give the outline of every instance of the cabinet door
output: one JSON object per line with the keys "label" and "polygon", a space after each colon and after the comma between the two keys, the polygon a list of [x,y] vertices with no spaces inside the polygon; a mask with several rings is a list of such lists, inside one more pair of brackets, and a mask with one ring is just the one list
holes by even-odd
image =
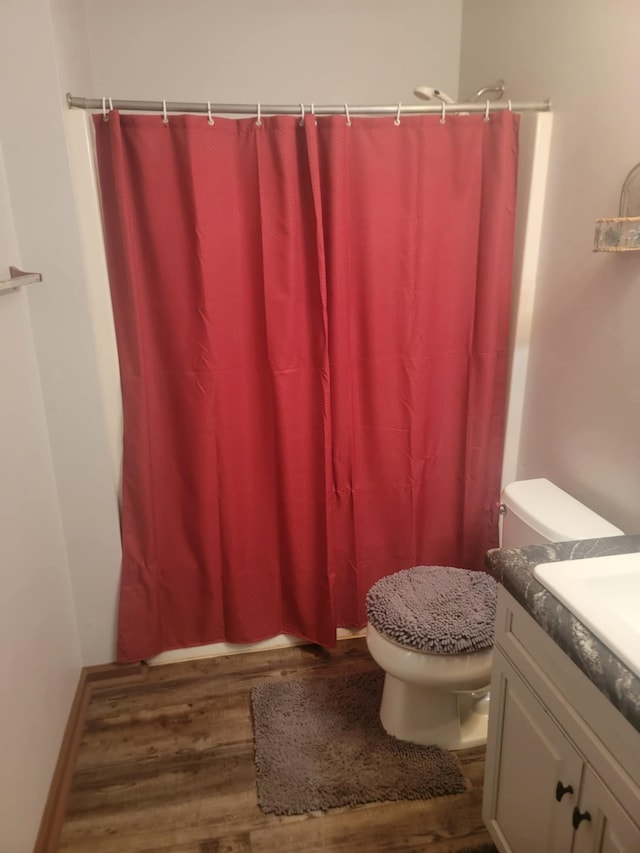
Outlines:
{"label": "cabinet door", "polygon": [[[637,853],[640,849],[640,828],[631,818],[592,769],[587,766],[585,770],[576,819],[576,825],[573,853]],[[588,814],[589,820],[584,816]]]}
{"label": "cabinet door", "polygon": [[[483,805],[483,818],[498,848],[505,853],[564,853],[571,850],[573,833],[572,814],[580,788],[583,765],[582,759],[571,743],[498,648],[494,648],[489,731]],[[557,790],[559,782],[565,790]]]}

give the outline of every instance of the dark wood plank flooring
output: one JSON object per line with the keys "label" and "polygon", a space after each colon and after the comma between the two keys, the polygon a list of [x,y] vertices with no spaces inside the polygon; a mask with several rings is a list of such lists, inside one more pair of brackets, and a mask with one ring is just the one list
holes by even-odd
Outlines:
{"label": "dark wood plank flooring", "polygon": [[364,665],[368,655],[364,639],[341,640],[335,650],[327,651],[315,646],[302,646],[149,668],[143,684],[95,689],[90,705],[59,849],[68,853],[257,853],[293,853],[297,851],[341,851],[345,853],[373,853],[377,851],[422,851],[449,853],[484,847],[490,840],[481,820],[481,800],[484,765],[484,748],[459,753],[472,789],[464,794],[423,801],[380,803],[291,817],[265,816],[257,806],[250,707],[250,687],[267,680],[307,676],[328,668],[336,674]]}

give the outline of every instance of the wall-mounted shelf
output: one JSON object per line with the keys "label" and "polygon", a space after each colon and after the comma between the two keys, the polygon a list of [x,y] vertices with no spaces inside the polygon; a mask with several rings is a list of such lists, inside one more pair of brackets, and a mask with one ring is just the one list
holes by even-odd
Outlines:
{"label": "wall-mounted shelf", "polygon": [[597,219],[594,240],[593,251],[602,252],[629,252],[640,251],[640,205],[640,163],[634,166],[628,174],[623,184],[620,199],[618,216],[613,218]]}
{"label": "wall-mounted shelf", "polygon": [[23,271],[10,265],[9,269],[10,275],[10,279],[4,280],[0,280],[0,292],[11,291],[26,285],[42,281],[42,275],[39,273],[31,273]]}
{"label": "wall-mounted shelf", "polygon": [[597,219],[594,240],[594,251],[603,252],[625,252],[640,251],[640,216],[626,217],[621,217]]}

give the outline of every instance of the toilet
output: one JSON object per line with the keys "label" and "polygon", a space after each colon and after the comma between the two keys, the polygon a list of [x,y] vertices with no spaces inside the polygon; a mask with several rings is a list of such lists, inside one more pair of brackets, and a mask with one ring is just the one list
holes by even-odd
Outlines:
{"label": "toilet", "polygon": [[[367,593],[367,643],[371,656],[386,673],[379,717],[385,730],[398,739],[424,745],[434,744],[447,749],[460,750],[486,743],[496,586],[495,581],[484,573],[439,566],[417,566],[382,578]],[[517,548],[532,544],[623,535],[621,531],[545,478],[512,482],[503,490],[501,548]]]}

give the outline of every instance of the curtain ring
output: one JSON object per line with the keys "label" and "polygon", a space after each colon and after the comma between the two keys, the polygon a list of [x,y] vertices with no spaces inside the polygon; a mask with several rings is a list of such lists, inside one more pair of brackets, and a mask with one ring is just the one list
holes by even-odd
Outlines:
{"label": "curtain ring", "polygon": [[348,105],[347,103],[344,104],[346,119],[346,124],[347,126],[351,126],[351,120]]}
{"label": "curtain ring", "polygon": [[166,104],[166,100],[162,100],[163,108],[163,118],[162,120],[165,125],[168,125],[169,122],[167,114]]}
{"label": "curtain ring", "polygon": [[314,117],[314,124],[317,125],[317,121],[315,117],[315,107],[314,103],[311,103],[310,111],[312,116]]}
{"label": "curtain ring", "polygon": [[[109,116],[108,113],[113,110],[113,106],[112,99],[108,98],[109,99],[102,97],[102,105],[103,119],[105,122],[109,120]],[[106,108],[106,103],[108,99],[109,103],[109,112]]]}
{"label": "curtain ring", "polygon": [[401,106],[402,106],[401,102],[399,102],[395,121],[394,122],[394,126],[399,126],[401,122],[400,120],[401,110]]}
{"label": "curtain ring", "polygon": [[446,120],[446,105],[445,101],[442,101],[441,112],[441,117],[440,122],[441,124],[445,124]]}
{"label": "curtain ring", "polygon": [[212,127],[215,123],[215,122],[212,115],[211,107],[211,103],[209,100],[207,103],[208,120],[208,124]]}
{"label": "curtain ring", "polygon": [[484,121],[489,121],[490,103],[488,99],[486,102]]}
{"label": "curtain ring", "polygon": [[300,102],[301,114],[299,124],[300,126],[304,126],[305,120],[305,113],[304,104]]}
{"label": "curtain ring", "polygon": [[512,102],[510,98],[508,101],[508,109],[511,113],[512,111]]}
{"label": "curtain ring", "polygon": [[262,125],[261,114],[261,105],[258,101],[257,108],[257,115],[256,126],[260,126]]}

